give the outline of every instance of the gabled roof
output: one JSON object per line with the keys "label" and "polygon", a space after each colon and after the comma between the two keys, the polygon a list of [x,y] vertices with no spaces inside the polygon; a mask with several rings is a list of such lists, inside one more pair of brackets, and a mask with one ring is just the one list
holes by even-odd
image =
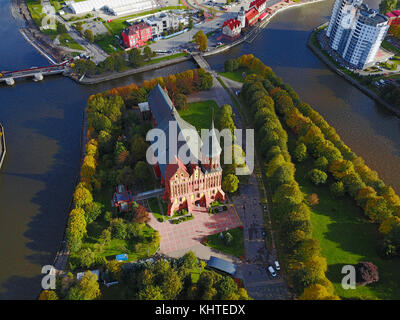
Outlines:
{"label": "gabled roof", "polygon": [[[170,141],[177,141],[177,153],[185,143],[189,152],[187,156],[191,156],[197,159],[201,159],[201,151],[202,142],[200,137],[197,132],[196,128],[184,120],[180,117],[167,93],[163,90],[159,84],[157,84],[150,93],[148,98],[149,106],[155,121],[158,129],[161,129],[165,133],[166,141],[166,146],[165,150],[156,150],[155,156],[159,159],[166,159],[166,162],[169,163],[169,158],[174,159],[178,154],[172,154],[173,151],[170,148]],[[170,132],[169,128],[170,122],[176,122],[176,137],[170,137]],[[166,168],[167,164],[162,161],[158,161],[162,176],[165,178]]]}
{"label": "gabled roof", "polygon": [[124,33],[129,36],[132,35],[136,34],[138,31],[149,28],[151,27],[146,23],[142,22],[141,23],[132,25],[123,30]]}
{"label": "gabled roof", "polygon": [[246,10],[245,16],[247,20],[251,20],[256,16],[258,15],[258,11],[257,9],[253,7],[254,8],[252,8],[247,11]]}
{"label": "gabled roof", "polygon": [[258,8],[266,2],[266,0],[255,0],[251,2],[249,8],[250,8],[254,6],[258,9]]}
{"label": "gabled roof", "polygon": [[236,29],[234,28],[240,27],[241,23],[239,20],[235,19],[229,19],[224,22],[222,27],[228,26],[231,30]]}

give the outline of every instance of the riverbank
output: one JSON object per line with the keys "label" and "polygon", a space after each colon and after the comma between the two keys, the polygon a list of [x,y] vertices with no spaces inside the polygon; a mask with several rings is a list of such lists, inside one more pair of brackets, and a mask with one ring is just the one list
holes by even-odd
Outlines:
{"label": "riverbank", "polygon": [[120,78],[137,74],[162,68],[171,65],[183,62],[192,59],[191,55],[186,55],[188,56],[184,56],[172,59],[159,62],[160,63],[149,64],[145,66],[137,68],[133,68],[125,71],[115,73],[111,73],[99,76],[90,77],[86,77],[79,79],[77,79],[71,76],[71,78],[81,84],[89,85],[93,84],[97,84],[105,81],[114,80]]}
{"label": "riverbank", "polygon": [[310,34],[308,38],[307,45],[316,56],[330,68],[334,72],[342,77],[353,85],[358,89],[371,98],[392,112],[398,117],[400,118],[400,110],[387,102],[380,97],[374,92],[372,90],[361,84],[350,76],[346,74],[339,70],[335,64],[331,62],[329,58],[325,56],[321,49],[316,46],[312,43],[312,37],[319,31],[316,27]]}
{"label": "riverbank", "polygon": [[1,169],[5,158],[6,152],[5,134],[4,128],[0,123],[0,137],[1,135],[0,142],[0,169]]}

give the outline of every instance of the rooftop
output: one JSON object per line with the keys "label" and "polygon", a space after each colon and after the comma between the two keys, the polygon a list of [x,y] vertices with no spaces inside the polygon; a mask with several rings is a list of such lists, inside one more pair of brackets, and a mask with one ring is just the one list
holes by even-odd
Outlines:
{"label": "rooftop", "polygon": [[232,276],[234,276],[236,272],[237,266],[234,264],[226,260],[221,259],[214,256],[211,256],[209,261],[208,262],[207,267],[215,269],[226,273]]}

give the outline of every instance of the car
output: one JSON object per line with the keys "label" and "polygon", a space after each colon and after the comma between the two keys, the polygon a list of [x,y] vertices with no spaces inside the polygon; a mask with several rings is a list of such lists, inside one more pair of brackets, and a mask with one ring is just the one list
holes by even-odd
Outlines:
{"label": "car", "polygon": [[268,270],[270,273],[272,277],[276,277],[277,275],[273,267],[271,265],[270,267],[269,265]]}
{"label": "car", "polygon": [[276,259],[275,262],[274,262],[276,270],[279,271],[280,270],[280,266],[278,261]]}

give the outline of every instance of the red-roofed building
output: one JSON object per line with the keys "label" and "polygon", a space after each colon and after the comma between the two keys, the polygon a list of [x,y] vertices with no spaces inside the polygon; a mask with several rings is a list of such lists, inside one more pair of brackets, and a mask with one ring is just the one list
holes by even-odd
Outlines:
{"label": "red-roofed building", "polygon": [[249,8],[255,7],[258,11],[258,12],[262,13],[266,8],[266,0],[255,0],[251,2]]}
{"label": "red-roofed building", "polygon": [[400,25],[400,10],[395,10],[391,12],[385,14],[389,19],[388,25]]}
{"label": "red-roofed building", "polygon": [[143,46],[147,43],[146,42],[152,39],[152,33],[151,26],[146,23],[142,22],[138,24],[135,24],[123,30],[122,35],[122,37],[124,44],[127,48],[131,48]]}
{"label": "red-roofed building", "polygon": [[[212,123],[207,139],[202,140],[198,134],[196,128],[180,117],[166,91],[158,83],[150,93],[148,99],[149,106],[155,126],[164,132],[166,145],[161,149],[157,139],[152,145],[157,151],[157,155],[154,155],[156,162],[155,168],[157,176],[160,176],[162,184],[165,188],[163,199],[168,202],[167,214],[171,216],[177,211],[185,209],[189,212],[208,212],[212,202],[217,200],[225,201],[226,197],[222,187],[222,169],[220,165],[220,154],[222,150],[219,144],[217,134]],[[182,157],[179,151],[182,147],[188,150],[194,160],[184,164]],[[170,141],[175,141],[177,146],[170,145]],[[175,130],[169,130],[172,125],[176,125]],[[177,139],[183,135],[184,141]]]}
{"label": "red-roofed building", "polygon": [[269,14],[270,13],[265,12],[261,14],[258,19],[260,21],[264,20]]}
{"label": "red-roofed building", "polygon": [[251,26],[255,24],[258,20],[259,14],[258,10],[254,7],[245,12],[246,23],[246,26]]}
{"label": "red-roofed building", "polygon": [[240,36],[241,30],[241,23],[239,20],[235,19],[230,19],[226,21],[225,21],[222,27],[222,32],[224,36],[225,37],[232,40],[235,39]]}

